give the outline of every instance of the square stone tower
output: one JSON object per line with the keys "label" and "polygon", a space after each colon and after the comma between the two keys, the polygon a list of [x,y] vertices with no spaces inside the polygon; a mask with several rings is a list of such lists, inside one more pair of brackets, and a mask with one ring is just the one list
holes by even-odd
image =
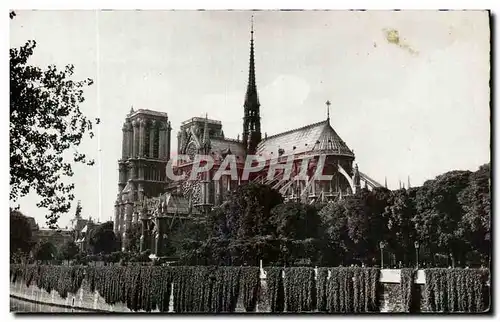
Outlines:
{"label": "square stone tower", "polygon": [[139,220],[137,213],[134,213],[134,204],[142,201],[146,197],[155,197],[163,193],[167,184],[165,168],[170,158],[171,138],[171,125],[167,113],[141,109],[136,111],[132,109],[126,117],[123,127],[122,150],[122,157],[118,161],[119,171],[118,194],[115,205],[114,232],[126,242],[125,233],[132,223]]}

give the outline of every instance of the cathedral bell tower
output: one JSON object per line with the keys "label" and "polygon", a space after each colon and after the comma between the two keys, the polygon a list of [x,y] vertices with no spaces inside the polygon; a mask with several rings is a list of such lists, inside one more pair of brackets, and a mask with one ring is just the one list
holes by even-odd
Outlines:
{"label": "cathedral bell tower", "polygon": [[133,214],[138,205],[148,196],[156,196],[164,192],[167,184],[165,168],[170,158],[170,141],[171,125],[166,113],[142,109],[135,111],[131,109],[125,120],[123,127],[122,150],[122,158],[118,160],[119,172],[118,193],[115,205],[114,233],[122,238],[124,248],[127,249],[127,240],[126,231],[135,222],[139,220],[138,216]]}
{"label": "cathedral bell tower", "polygon": [[260,108],[260,105],[256,86],[255,73],[254,44],[253,36],[254,32],[253,27],[253,16],[252,18],[250,48],[249,76],[246,94],[244,104],[243,131],[243,138],[242,142],[247,154],[254,154],[257,146],[261,140]]}

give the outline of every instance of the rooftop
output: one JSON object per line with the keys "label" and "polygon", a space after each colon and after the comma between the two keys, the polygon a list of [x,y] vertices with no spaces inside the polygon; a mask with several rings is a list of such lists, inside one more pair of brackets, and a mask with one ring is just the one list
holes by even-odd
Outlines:
{"label": "rooftop", "polygon": [[190,124],[188,123],[197,122],[203,122],[207,121],[208,124],[215,124],[219,125],[223,123],[220,122],[222,121],[216,120],[200,117],[194,117],[185,121],[181,122],[181,125]]}
{"label": "rooftop", "polygon": [[291,130],[267,137],[260,142],[257,148],[257,154],[268,157],[280,156],[280,150],[283,156],[318,151],[328,151],[332,154],[344,155],[354,157],[354,154],[331,126],[328,120],[323,121],[307,125],[303,127]]}
{"label": "rooftop", "polygon": [[168,118],[168,114],[166,112],[152,111],[154,110],[144,109],[140,109],[136,111],[131,110],[131,113],[127,116],[129,117],[133,117],[139,115],[146,115],[157,116],[161,117]]}

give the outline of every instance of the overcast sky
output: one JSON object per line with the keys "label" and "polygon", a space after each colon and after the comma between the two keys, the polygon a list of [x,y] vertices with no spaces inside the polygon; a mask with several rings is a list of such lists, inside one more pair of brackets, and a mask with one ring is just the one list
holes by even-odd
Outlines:
{"label": "overcast sky", "polygon": [[[390,188],[395,188],[410,175],[412,185],[420,185],[426,180],[453,169],[475,170],[490,159],[489,62],[489,20],[486,12],[391,11],[314,11],[292,12],[261,11],[254,13],[255,33],[256,77],[261,105],[262,131],[270,135],[326,119],[325,100],[331,100],[331,124],[356,155],[360,170],[383,184],[385,176]],[[84,216],[107,220],[112,217],[118,178],[117,161],[121,155],[121,127],[130,107],[167,112],[172,123],[172,148],[177,146],[176,136],[181,121],[208,113],[209,118],[222,120],[225,136],[236,138],[242,129],[243,103],[248,75],[250,12],[225,11],[18,11],[15,19],[10,22],[11,47],[18,46],[33,38],[38,44],[30,63],[41,66],[74,64],[76,79],[91,78],[96,82],[85,92],[86,102],[80,107],[88,117],[101,117],[100,136],[82,143],[81,150],[98,161],[96,167],[75,166],[76,200],[82,200]],[[44,224],[45,210],[36,208],[37,196],[31,195],[20,201],[22,212]],[[66,226],[73,215],[74,210],[60,219],[60,227]],[[99,171],[102,176],[102,193],[99,199]],[[102,150],[98,154],[98,140]]]}

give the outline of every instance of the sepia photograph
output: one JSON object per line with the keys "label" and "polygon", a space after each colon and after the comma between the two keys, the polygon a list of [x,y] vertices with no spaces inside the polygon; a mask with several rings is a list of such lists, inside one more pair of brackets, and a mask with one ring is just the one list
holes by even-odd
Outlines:
{"label": "sepia photograph", "polygon": [[46,10],[9,9],[9,107],[10,311],[16,315],[38,313],[75,315],[80,313],[249,314],[451,314],[492,314],[491,143],[491,11],[485,10]]}

